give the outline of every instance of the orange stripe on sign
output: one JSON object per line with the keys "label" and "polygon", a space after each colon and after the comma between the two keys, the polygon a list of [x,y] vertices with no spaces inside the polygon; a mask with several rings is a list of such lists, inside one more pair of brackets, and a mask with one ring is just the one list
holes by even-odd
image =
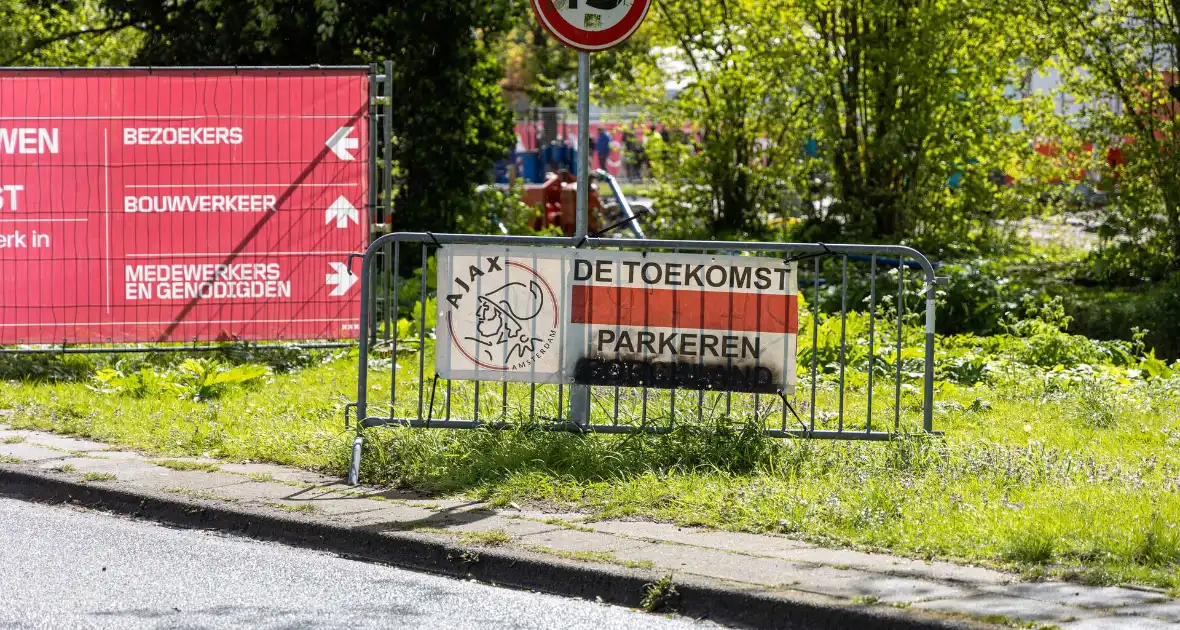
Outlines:
{"label": "orange stripe on sign", "polygon": [[575,285],[573,289],[571,323],[615,326],[654,327],[796,334],[798,330],[798,296],[790,295],[738,292],[711,292],[687,289],[681,290]]}

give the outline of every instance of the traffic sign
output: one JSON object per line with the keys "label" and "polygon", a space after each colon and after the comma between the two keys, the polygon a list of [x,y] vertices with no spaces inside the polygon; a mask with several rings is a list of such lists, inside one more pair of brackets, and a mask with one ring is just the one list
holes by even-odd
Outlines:
{"label": "traffic sign", "polygon": [[603,51],[617,46],[632,36],[642,23],[650,8],[652,0],[531,0],[532,7],[540,23],[556,38],[567,46],[585,52]]}

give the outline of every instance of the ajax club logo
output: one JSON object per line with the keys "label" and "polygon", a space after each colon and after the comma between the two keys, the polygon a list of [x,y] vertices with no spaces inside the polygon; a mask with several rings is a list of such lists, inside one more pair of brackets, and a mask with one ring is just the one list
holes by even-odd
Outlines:
{"label": "ajax club logo", "polygon": [[501,371],[526,370],[554,348],[558,332],[557,300],[548,282],[530,265],[500,257],[463,257],[455,257],[451,290],[446,298],[449,308],[445,314],[450,331],[451,342],[460,353],[480,368]]}

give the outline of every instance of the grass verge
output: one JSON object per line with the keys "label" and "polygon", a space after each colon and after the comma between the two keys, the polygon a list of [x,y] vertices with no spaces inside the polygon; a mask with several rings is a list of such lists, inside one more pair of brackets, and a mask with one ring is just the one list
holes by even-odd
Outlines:
{"label": "grass verge", "polygon": [[[758,431],[773,418],[750,422],[754,401],[736,397],[731,415],[719,396],[680,392],[676,428],[665,435],[582,436],[530,430],[433,431],[384,428],[367,433],[364,480],[442,495],[465,495],[501,505],[530,505],[588,512],[598,518],[637,517],[738,531],[780,533],[822,544],[886,551],[919,558],[964,561],[1014,569],[1034,578],[1059,577],[1092,584],[1141,584],[1180,589],[1180,380],[1167,365],[1127,356],[1126,350],[1037,328],[1020,337],[944,339],[939,349],[936,426],[946,438],[900,433],[887,443],[767,439]],[[343,476],[346,470],[353,433],[342,426],[343,404],[355,397],[355,357],[336,357],[273,376],[265,386],[231,388],[213,400],[94,392],[89,381],[0,383],[0,409],[13,410],[7,421],[16,428],[34,428],[84,436],[168,456],[196,456],[287,464]],[[863,374],[848,373],[848,418],[857,418],[868,387]],[[900,394],[902,426],[912,426],[918,411],[915,381],[907,379]],[[389,401],[390,361],[374,358],[373,399]],[[420,385],[403,377],[396,391],[399,413],[417,405]],[[873,391],[883,402],[874,426],[892,428],[893,392],[877,384]],[[488,386],[482,392],[494,412],[500,396],[515,397],[522,390]],[[668,406],[666,393],[648,399],[649,418],[661,419]],[[830,405],[836,392],[832,378],[821,381],[820,401]],[[418,355],[399,357],[399,373],[414,374]],[[622,395],[624,412],[639,407],[633,393]],[[444,413],[444,388],[436,393],[436,418]],[[820,414],[816,425],[830,425],[834,419]],[[704,420],[685,420],[699,410]],[[431,391],[420,390],[428,406]]]}

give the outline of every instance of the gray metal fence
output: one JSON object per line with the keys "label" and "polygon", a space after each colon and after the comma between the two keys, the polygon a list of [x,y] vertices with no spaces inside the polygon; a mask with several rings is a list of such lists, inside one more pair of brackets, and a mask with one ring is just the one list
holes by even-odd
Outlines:
{"label": "gray metal fence", "polygon": [[[912,248],[899,246],[530,237],[399,233],[379,237],[365,252],[362,263],[357,401],[346,409],[346,424],[354,420],[357,429],[348,483],[358,484],[364,430],[385,425],[445,429],[530,429],[584,433],[668,433],[685,424],[702,424],[722,419],[756,423],[768,437],[884,441],[899,433],[933,432],[935,323],[935,288],[939,281],[928,258]],[[430,320],[429,258],[438,247],[458,245],[552,247],[725,255],[753,254],[790,260],[798,265],[799,294],[806,297],[810,322],[798,332],[798,385],[794,395],[634,387],[456,381],[440,380],[433,368]],[[399,325],[397,316],[378,316],[375,304],[396,304],[406,285],[419,280],[401,278],[398,260],[419,254],[423,278],[414,291],[412,311]],[[925,312],[906,301],[908,295],[925,304]],[[863,309],[853,308],[863,299]]]}

